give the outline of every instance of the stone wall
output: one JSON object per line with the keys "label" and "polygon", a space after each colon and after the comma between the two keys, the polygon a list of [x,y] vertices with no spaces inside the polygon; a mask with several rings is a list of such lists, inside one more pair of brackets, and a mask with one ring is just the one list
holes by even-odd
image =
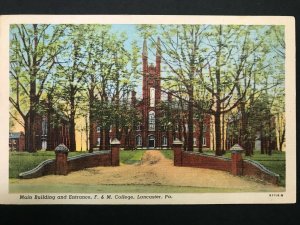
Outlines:
{"label": "stone wall", "polygon": [[67,161],[68,167],[68,172],[76,171],[81,170],[87,168],[101,166],[111,166],[111,151],[107,150],[109,151],[102,151],[91,153],[79,155],[77,156],[69,157]]}
{"label": "stone wall", "polygon": [[54,159],[48,159],[50,160],[46,160],[41,163],[36,167],[29,171],[23,172],[19,174],[19,177],[25,179],[29,179],[43,176],[48,175],[55,174],[55,170],[56,166],[55,161]]}
{"label": "stone wall", "polygon": [[278,185],[279,181],[279,175],[267,169],[259,163],[251,160],[244,160],[241,154],[236,152],[232,154],[232,159],[228,158],[209,155],[192,152],[183,151],[181,142],[174,141],[173,145],[174,157],[174,165],[177,166],[193,167],[211,169],[220,170],[224,171],[229,172],[234,175],[243,176],[247,176],[274,184]]}
{"label": "stone wall", "polygon": [[[106,150],[108,151],[100,151],[92,153],[81,154],[77,156],[69,157],[67,159],[67,164],[66,162],[67,168],[65,168],[67,172],[68,173],[74,171],[83,170],[81,169],[100,166],[112,166],[113,161],[112,158],[111,150]],[[51,159],[49,160],[44,161],[35,168],[29,171],[25,172],[19,174],[19,177],[25,179],[35,178],[47,175],[54,174],[61,174],[57,172],[57,162],[55,159]],[[115,157],[118,157],[119,159],[119,155],[115,154],[114,158]]]}
{"label": "stone wall", "polygon": [[227,172],[231,172],[231,160],[223,157],[219,157],[210,155],[196,153],[190,152],[182,152],[182,166],[191,167],[195,167],[211,169],[227,171]]}
{"label": "stone wall", "polygon": [[247,176],[254,177],[260,180],[264,180],[271,183],[276,184],[278,184],[279,180],[279,175],[269,170],[259,163],[252,160],[243,160],[243,175]]}

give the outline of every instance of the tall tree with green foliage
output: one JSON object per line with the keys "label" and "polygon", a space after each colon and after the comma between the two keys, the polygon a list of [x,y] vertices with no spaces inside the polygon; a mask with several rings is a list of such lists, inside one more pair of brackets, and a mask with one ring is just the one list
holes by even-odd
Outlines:
{"label": "tall tree with green foliage", "polygon": [[20,24],[22,25],[12,25],[10,31],[10,84],[11,90],[9,99],[11,103],[23,120],[25,129],[26,150],[33,152],[37,150],[35,144],[36,132],[34,127],[36,122],[36,116],[39,110],[41,97],[45,90],[45,85],[49,80],[54,71],[55,66],[57,62],[57,57],[64,49],[64,42],[62,38],[66,27],[62,25],[27,24],[29,25]]}
{"label": "tall tree with green foliage", "polygon": [[[203,62],[201,45],[205,36],[204,35],[208,25],[162,25],[157,27],[156,31],[161,37],[161,49],[163,53],[162,56],[163,62],[167,65],[169,73],[165,79],[172,83],[169,87],[173,86],[173,91],[180,89],[180,100],[183,104],[187,104],[187,116],[186,120],[187,124],[187,131],[184,122],[183,127],[186,138],[187,148],[188,151],[193,151],[193,127],[195,100],[195,94],[194,87],[197,81],[197,71],[201,70],[203,66]],[[143,35],[150,38],[155,44],[153,34],[155,35],[154,28],[156,28],[152,26],[142,26],[139,28]]]}
{"label": "tall tree with green foliage", "polygon": [[60,55],[60,61],[57,70],[58,75],[59,73],[61,86],[60,87],[60,101],[64,103],[64,108],[63,110],[68,117],[69,121],[70,151],[76,151],[76,143],[75,132],[76,124],[75,120],[78,115],[78,109],[82,104],[84,100],[83,93],[85,85],[85,78],[89,70],[92,57],[90,53],[91,47],[88,41],[92,32],[94,31],[92,26],[88,25],[68,25],[67,28],[65,37],[67,41],[67,49],[64,53]]}

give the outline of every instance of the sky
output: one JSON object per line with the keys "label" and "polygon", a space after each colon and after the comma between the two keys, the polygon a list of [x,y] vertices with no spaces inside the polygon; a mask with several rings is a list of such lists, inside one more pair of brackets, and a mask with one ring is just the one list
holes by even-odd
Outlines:
{"label": "sky", "polygon": [[[131,51],[131,44],[134,40],[137,41],[137,44],[140,50],[140,64],[142,61],[142,52],[144,39],[139,35],[135,25],[131,24],[113,24],[112,27],[111,31],[113,32],[120,33],[125,32],[127,36],[128,39],[125,42],[125,48],[129,51]],[[148,63],[154,63],[155,66],[155,60],[154,55],[152,55],[150,50],[149,48],[150,44],[148,42]],[[138,84],[137,83],[138,86],[136,90],[137,92],[137,97],[140,98],[142,97],[142,78]],[[142,67],[139,68],[142,69]]]}

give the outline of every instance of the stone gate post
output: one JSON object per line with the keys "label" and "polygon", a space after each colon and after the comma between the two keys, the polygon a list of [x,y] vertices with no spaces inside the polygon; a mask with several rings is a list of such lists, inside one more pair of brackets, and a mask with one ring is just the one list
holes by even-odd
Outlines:
{"label": "stone gate post", "polygon": [[231,153],[231,157],[232,161],[231,162],[231,173],[235,176],[239,176],[243,175],[243,163],[242,152],[244,151],[242,147],[240,145],[236,144],[230,149]]}
{"label": "stone gate post", "polygon": [[111,141],[110,145],[111,143],[111,166],[119,166],[119,157],[120,145],[120,141],[116,138],[115,138]]}
{"label": "stone gate post", "polygon": [[68,173],[68,167],[67,160],[69,149],[63,144],[59,144],[55,149],[56,158],[55,165],[55,174],[58,175],[67,175]]}
{"label": "stone gate post", "polygon": [[176,138],[173,142],[172,147],[174,155],[174,166],[182,166],[182,144],[183,144],[180,140]]}

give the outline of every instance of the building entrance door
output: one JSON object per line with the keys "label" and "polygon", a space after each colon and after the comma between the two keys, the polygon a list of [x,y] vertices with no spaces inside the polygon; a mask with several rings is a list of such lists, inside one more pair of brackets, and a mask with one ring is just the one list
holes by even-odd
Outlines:
{"label": "building entrance door", "polygon": [[150,135],[148,141],[148,147],[150,148],[154,148],[155,146],[155,137],[152,135]]}

